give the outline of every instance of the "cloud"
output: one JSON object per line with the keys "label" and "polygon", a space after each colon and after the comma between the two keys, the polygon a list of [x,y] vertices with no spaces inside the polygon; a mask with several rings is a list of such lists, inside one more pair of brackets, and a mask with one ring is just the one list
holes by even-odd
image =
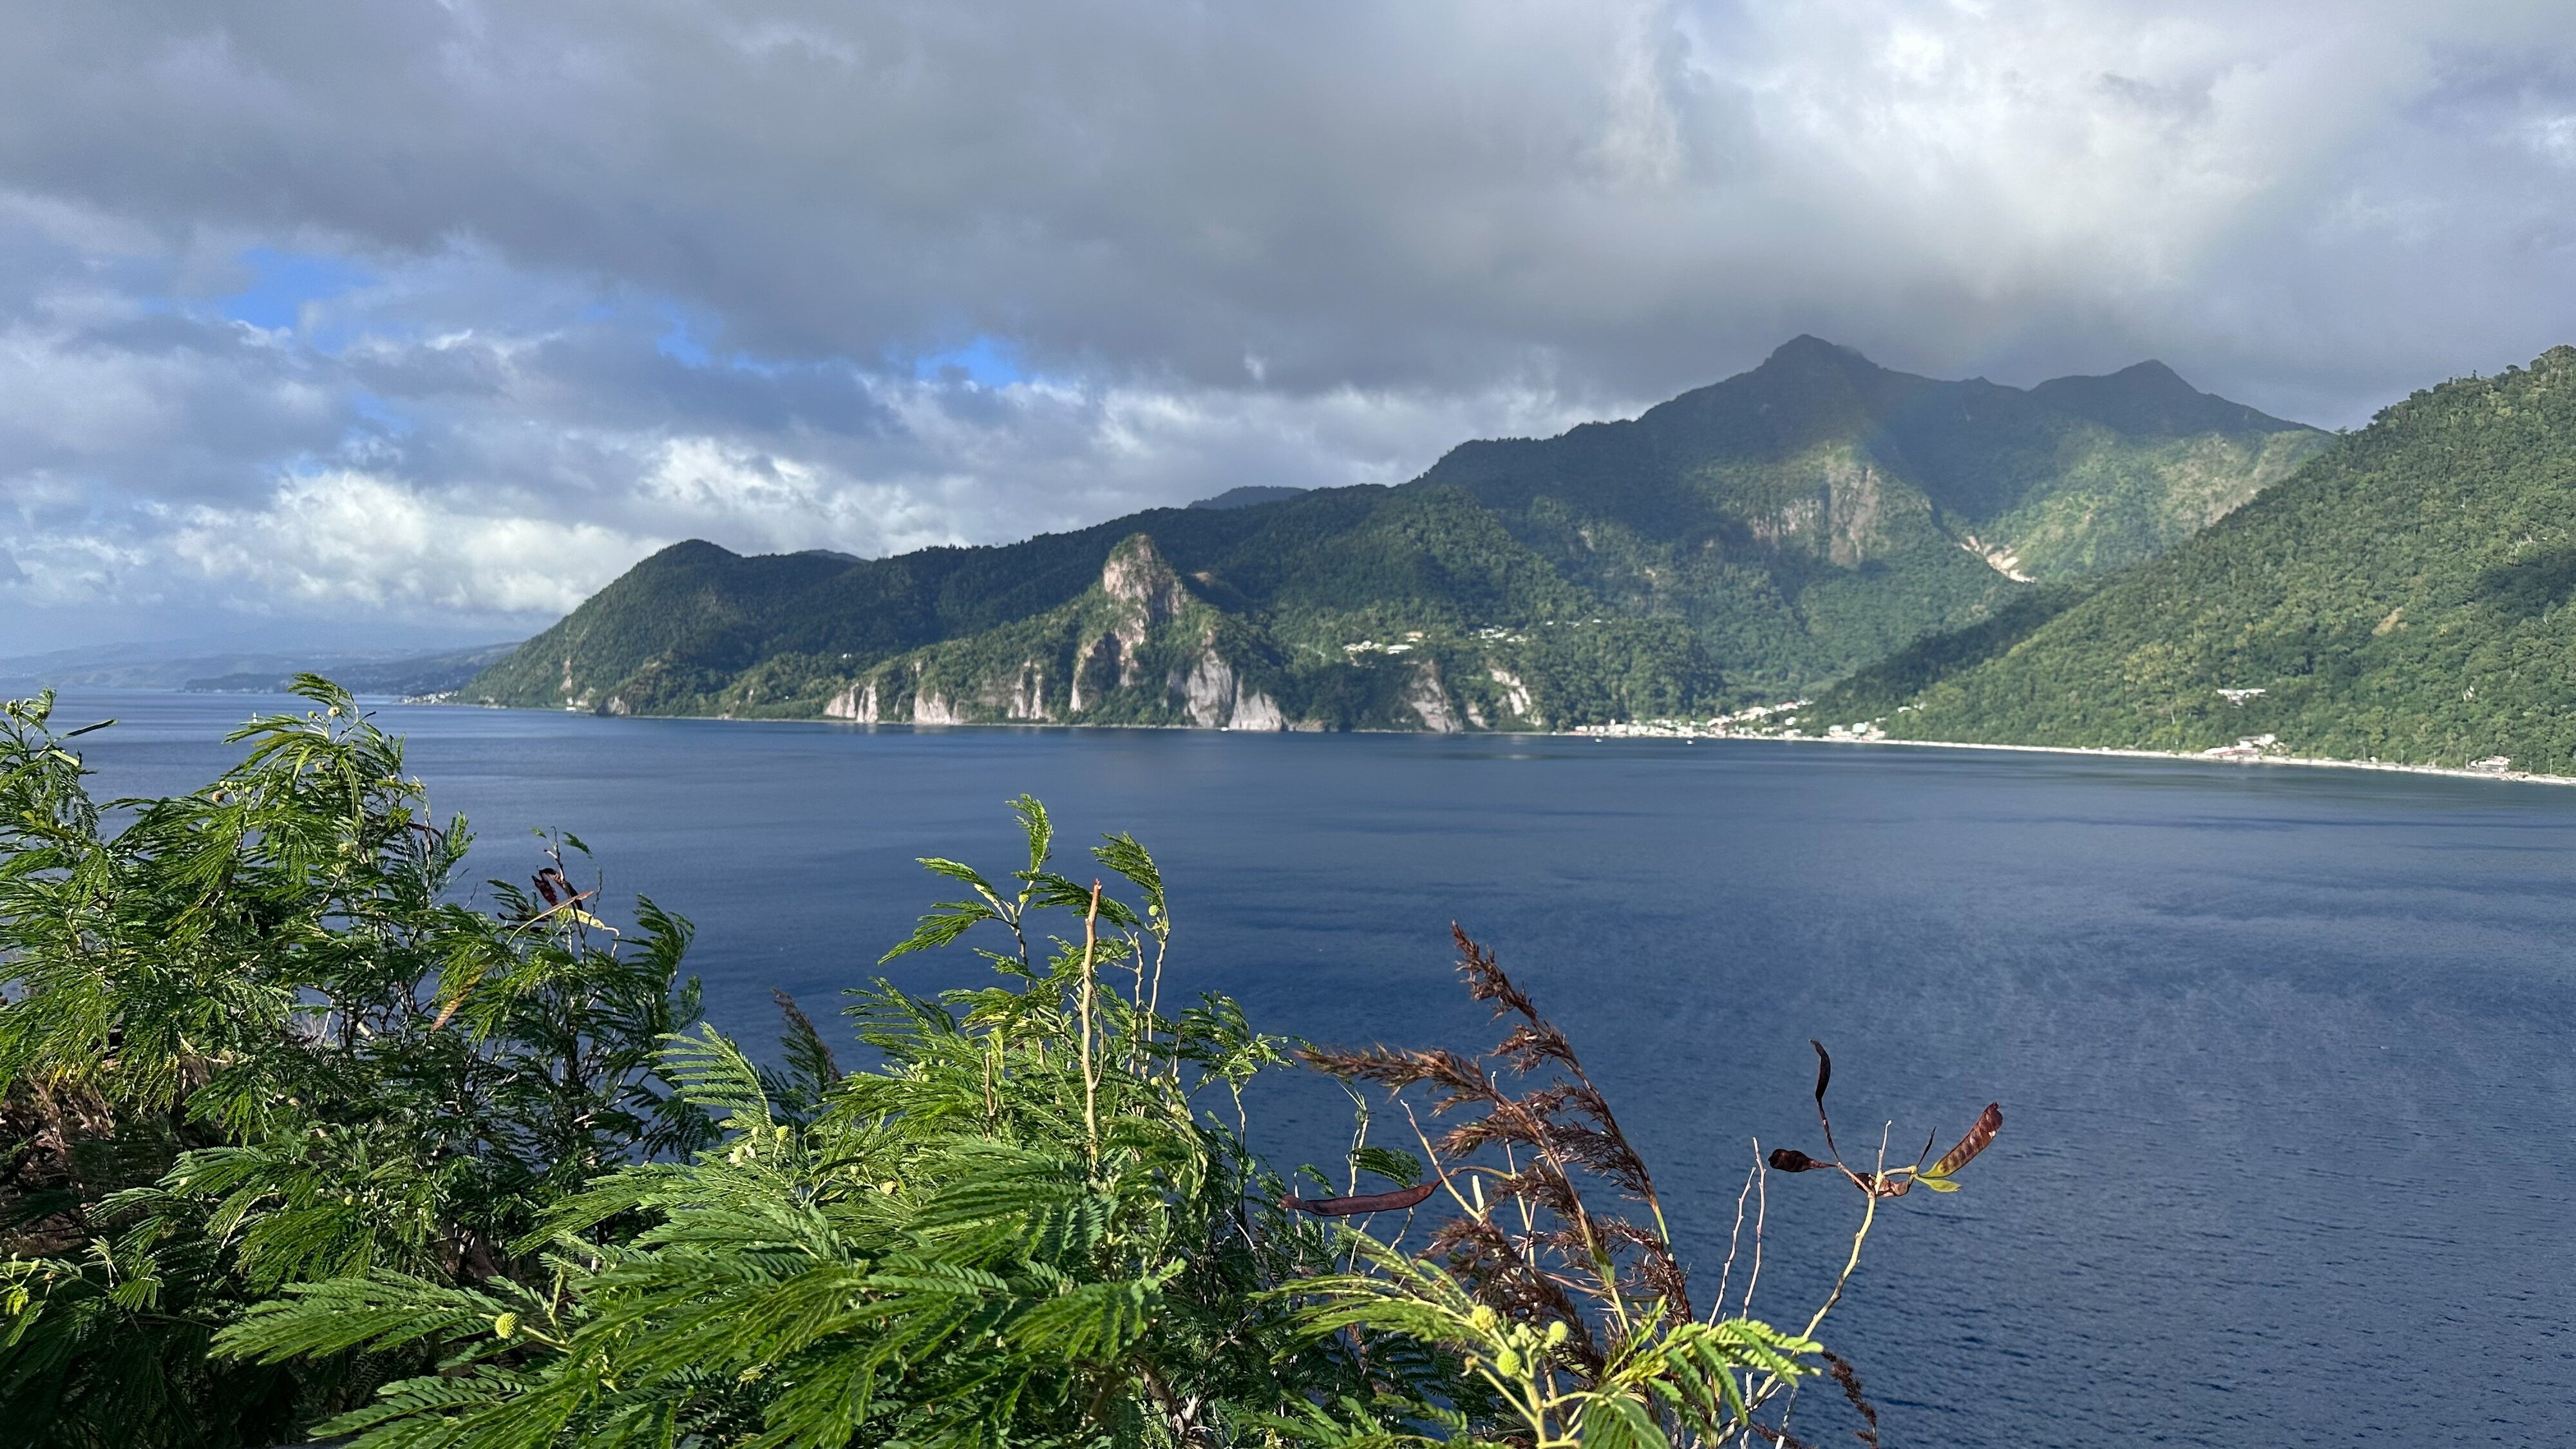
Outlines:
{"label": "cloud", "polygon": [[1816,331],[1913,370],[2024,381],[2160,356],[2200,383],[2287,415],[2347,424],[2424,381],[2523,360],[2575,333],[2576,42],[2559,5],[1872,0],[1322,3],[1282,9],[1118,0],[1100,6],[427,0],[317,9],[164,4],[14,8],[1,77],[0,277],[0,631],[101,628],[115,606],[525,628],[659,541],[698,534],[738,548],[889,549],[1014,537],[1250,483],[1401,481],[1457,440],[1621,413],[1749,364],[1793,331]]}
{"label": "cloud", "polygon": [[255,509],[200,507],[189,510],[169,536],[169,557],[212,580],[237,580],[284,608],[434,609],[465,615],[556,614],[576,606],[597,580],[668,539],[642,538],[589,522],[542,516],[497,515],[422,494],[391,480],[355,471],[341,470],[286,480]]}

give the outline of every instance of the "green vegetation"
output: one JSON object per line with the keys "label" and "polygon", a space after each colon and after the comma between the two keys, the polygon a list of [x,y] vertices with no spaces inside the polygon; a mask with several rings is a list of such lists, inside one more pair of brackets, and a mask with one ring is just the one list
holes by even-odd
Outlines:
{"label": "green vegetation", "polygon": [[[2576,540],[2567,503],[2576,486],[2576,349],[2560,348],[2495,378],[2456,380],[2398,403],[2290,480],[2173,551],[2114,580],[1974,667],[1925,677],[1904,714],[1883,707],[1894,690],[1852,700],[1836,717],[1886,713],[1889,733],[1925,739],[2200,750],[2268,734],[2296,755],[2455,766],[2498,755],[2534,772],[2576,773]],[[1979,655],[1973,640],[1926,647]]]}
{"label": "green vegetation", "polygon": [[1818,696],[1806,713],[1816,720],[1840,723],[1882,720],[1908,708],[1934,685],[2004,654],[2092,591],[2081,584],[2041,585],[2014,598],[1989,617],[1962,628],[1923,637],[1894,654],[1851,675]]}
{"label": "green vegetation", "polygon": [[1755,370],[1616,423],[1584,425],[1556,439],[1469,442],[1402,488],[1350,488],[1147,513],[1000,548],[934,549],[877,561],[824,553],[745,558],[697,541],[657,553],[467,686],[465,698],[525,707],[928,722],[1030,720],[1271,728],[1542,728],[1666,714],[1803,692],[1937,632],[2006,610],[2029,582],[2088,576],[2148,557],[2232,509],[2321,449],[2325,435],[2195,391],[2159,364],[2021,389],[1909,377],[1812,338],[1799,338]]}
{"label": "green vegetation", "polygon": [[1496,1446],[1612,1449],[1778,1442],[1786,1389],[1826,1369],[1864,1415],[1857,1375],[1815,1341],[1884,1202],[1918,1188],[1945,1193],[1998,1129],[1994,1107],[1938,1162],[1854,1167],[1781,1149],[1766,1170],[1835,1173],[1863,1195],[1859,1227],[1833,1293],[1792,1332],[1751,1317],[1751,1285],[1692,1283],[1652,1180],[1568,1043],[1482,949],[1460,937],[1466,986],[1513,1027],[1492,1053],[1299,1050],[1353,1087],[1430,1095],[1452,1125],[1418,1154],[1356,1137],[1345,1161],[1304,1198],[1251,1151],[1243,1087],[1291,1055],[1222,997],[1182,995],[1172,907],[1151,856],[1124,835],[1092,848],[1099,881],[1063,873],[1046,811],[1019,799],[1027,857],[1006,875],[925,859],[952,892],[893,953],[973,947],[981,979],[927,1000],[876,982],[849,993],[861,1061],[851,1070],[792,1001],[777,1067],[697,1019],[686,922],[645,902],[613,928],[576,837],[553,837],[527,886],[494,881],[489,912],[460,899],[465,822],[434,826],[400,752],[334,685],[305,678],[310,710],[246,725],[243,763],[194,794],[100,805],[42,697],[0,713],[0,1106],[18,1143],[0,1188],[0,1409],[16,1443],[84,1449],[220,1449],[347,1433],[368,1449],[563,1446]]}

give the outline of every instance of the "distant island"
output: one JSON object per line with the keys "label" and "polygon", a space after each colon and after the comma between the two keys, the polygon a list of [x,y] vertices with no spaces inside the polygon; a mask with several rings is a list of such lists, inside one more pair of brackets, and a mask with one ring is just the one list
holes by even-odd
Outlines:
{"label": "distant island", "polygon": [[288,693],[297,675],[326,674],[359,694],[419,697],[454,693],[479,673],[517,648],[517,640],[437,650],[314,648],[288,650],[273,644],[251,648],[225,648],[207,643],[167,642],[75,646],[36,655],[0,658],[0,691],[19,691],[29,695],[46,688],[173,689],[189,693]]}
{"label": "distant island", "polygon": [[327,673],[352,693],[420,698],[452,696],[477,675],[518,648],[514,642],[384,660],[324,660],[233,671],[217,675],[187,678],[180,687],[187,692],[276,694],[290,692],[299,673]]}
{"label": "distant island", "polygon": [[1946,632],[2020,619],[2037,599],[2157,557],[2328,450],[2331,435],[2196,390],[2158,362],[2020,389],[1981,380],[1938,381],[1881,368],[1852,350],[1801,336],[1752,370],[1618,422],[1584,425],[1553,439],[1466,442],[1409,484],[1309,490],[1248,488],[1002,547],[929,549],[876,561],[824,553],[745,557],[697,540],[660,551],[464,686],[468,702],[600,712],[933,723],[1032,722],[1278,729],[1535,730],[1714,711],[1811,693]]}

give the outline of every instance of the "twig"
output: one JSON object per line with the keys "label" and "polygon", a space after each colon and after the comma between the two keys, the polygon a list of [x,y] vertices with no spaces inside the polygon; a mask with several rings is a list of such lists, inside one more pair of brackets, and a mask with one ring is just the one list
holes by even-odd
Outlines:
{"label": "twig", "polygon": [[1857,1267],[1865,1240],[1873,1224],[1876,1206],[1881,1197],[1875,1188],[1883,1178],[1887,1133],[1884,1129],[1872,1181],[1872,1190],[1865,1195],[1866,1206],[1861,1224],[1855,1234],[1847,1261],[1827,1298],[1815,1311],[1802,1333],[1803,1337],[1812,1338],[1829,1312],[1838,1302]]}
{"label": "twig", "polygon": [[[1170,921],[1167,902],[1160,909],[1160,930],[1153,933],[1157,943],[1145,1008],[1148,1034],[1152,1032],[1159,1015],[1159,999],[1165,956],[1168,950]],[[1173,1080],[1177,1083],[1179,1076],[1179,1059],[1176,1046],[1171,1062]]]}
{"label": "twig", "polygon": [[1411,1127],[1423,1148],[1427,1161],[1443,1187],[1463,1211],[1474,1217],[1482,1218],[1482,1210],[1457,1189],[1451,1179],[1449,1171],[1443,1164],[1421,1128],[1410,1103],[1403,1102],[1399,1097],[1398,1102],[1404,1109]]}
{"label": "twig", "polygon": [[1739,1316],[1749,1317],[1754,1294],[1762,1267],[1767,1219],[1767,1161],[1757,1152],[1757,1208],[1753,1260]]}
{"label": "twig", "polygon": [[1742,1237],[1746,1204],[1753,1190],[1755,1173],[1759,1169],[1761,1153],[1757,1137],[1753,1141],[1755,1166],[1750,1168],[1736,1201],[1734,1222],[1730,1235],[1729,1250],[1722,1269],[1720,1286],[1712,1307],[1711,1324],[1716,1323],[1722,1317],[1731,1279],[1732,1269]]}
{"label": "twig", "polygon": [[1100,881],[1095,880],[1085,921],[1085,937],[1080,994],[1082,1072],[1084,1081],[1086,1126],[1091,1160],[1096,1167],[1099,1154],[1099,1142],[1096,1102],[1098,1080],[1092,1054],[1094,977],[1094,957],[1096,946],[1096,928],[1102,889]]}

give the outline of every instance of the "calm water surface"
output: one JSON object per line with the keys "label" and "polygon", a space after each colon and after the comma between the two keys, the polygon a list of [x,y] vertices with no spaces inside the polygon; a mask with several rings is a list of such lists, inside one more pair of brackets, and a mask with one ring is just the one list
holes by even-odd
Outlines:
{"label": "calm water surface", "polygon": [[[1007,870],[1014,841],[1002,801],[1025,789],[1049,802],[1068,841],[1130,828],[1157,853],[1173,886],[1183,987],[1235,993],[1266,1029],[1328,1041],[1477,1046],[1492,1039],[1455,989],[1446,934],[1453,917],[1487,942],[1576,1041],[1681,1212],[1684,1246],[1712,1283],[1753,1139],[1811,1148],[1809,1036],[1831,1046],[1846,1141],[1891,1118],[1906,1151],[1999,1098],[2008,1126],[1958,1196],[1895,1202],[1826,1337],[1859,1364],[1895,1446],[2558,1444],[2576,1442],[2576,1058],[2576,790],[2431,778],[1813,745],[836,728],[386,708],[440,807],[473,817],[482,875],[529,873],[533,825],[569,826],[598,852],[613,898],[639,891],[697,920],[711,1016],[738,1035],[771,1031],[770,987],[828,1005],[938,896],[911,858],[936,851]],[[168,791],[201,783],[228,759],[221,728],[283,701],[95,692],[66,699],[65,718],[125,720],[84,742],[108,792]],[[1839,1259],[1858,1203],[1814,1177],[1773,1179],[1763,1311],[1800,1322]],[[1337,1096],[1301,1080],[1275,1088],[1265,1116],[1274,1152],[1323,1159],[1348,1126]],[[970,979],[971,962],[907,958],[895,980],[924,991]],[[1811,1394],[1800,1432],[1841,1442],[1847,1415]]]}

